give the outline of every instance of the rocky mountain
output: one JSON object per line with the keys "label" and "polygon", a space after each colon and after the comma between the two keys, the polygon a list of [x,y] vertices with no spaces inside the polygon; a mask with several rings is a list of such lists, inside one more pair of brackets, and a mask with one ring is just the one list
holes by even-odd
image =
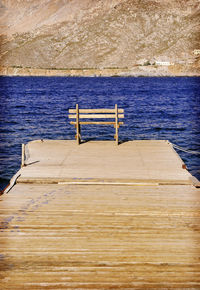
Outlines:
{"label": "rocky mountain", "polygon": [[146,64],[157,61],[167,61],[179,64],[186,65],[188,70],[199,70],[199,56],[194,54],[193,50],[200,48],[200,0],[195,0],[0,0],[0,16],[1,52],[0,65],[6,67],[39,68],[69,68],[132,68],[138,64]]}

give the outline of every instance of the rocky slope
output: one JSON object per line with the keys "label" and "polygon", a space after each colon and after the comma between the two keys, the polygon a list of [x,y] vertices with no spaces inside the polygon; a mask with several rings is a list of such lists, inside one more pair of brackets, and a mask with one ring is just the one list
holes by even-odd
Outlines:
{"label": "rocky slope", "polygon": [[0,14],[1,52],[0,65],[4,67],[33,68],[69,68],[121,68],[130,70],[138,63],[143,63],[147,60],[153,61],[157,60],[181,63],[186,73],[191,71],[195,74],[199,73],[199,61],[193,53],[194,49],[200,48],[200,0],[194,0],[95,0],[1,0],[0,5]]}

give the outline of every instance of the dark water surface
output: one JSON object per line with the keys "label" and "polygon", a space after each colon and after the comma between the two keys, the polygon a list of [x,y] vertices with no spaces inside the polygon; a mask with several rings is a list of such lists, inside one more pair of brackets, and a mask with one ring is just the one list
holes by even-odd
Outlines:
{"label": "dark water surface", "polygon": [[[80,78],[53,77],[0,77],[0,189],[4,186],[20,167],[21,155],[21,144],[35,139],[73,139],[75,131],[73,126],[69,124],[67,116],[68,109],[75,107],[76,102],[83,108],[112,108],[116,104],[125,110],[125,125],[120,128],[120,140],[147,139],[166,139],[182,147],[195,151],[200,151],[200,78],[191,78],[185,77],[179,78]],[[88,139],[113,139],[114,129],[110,126],[87,126],[83,131],[83,136]],[[193,155],[185,152],[177,151],[181,156],[192,174],[200,179],[200,155]]]}

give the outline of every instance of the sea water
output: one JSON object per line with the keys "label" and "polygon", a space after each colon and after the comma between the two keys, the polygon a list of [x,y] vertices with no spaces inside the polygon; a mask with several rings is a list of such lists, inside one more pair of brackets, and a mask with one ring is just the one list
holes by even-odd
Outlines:
{"label": "sea water", "polygon": [[[125,113],[124,126],[120,126],[119,137],[122,141],[130,140],[149,139],[168,140],[177,145],[193,151],[200,152],[200,77],[142,77],[138,78],[130,77],[90,77],[0,77],[0,190],[4,187],[20,167],[21,157],[21,144],[38,139],[74,139],[75,131],[74,126],[70,125],[68,117],[68,108],[74,108],[78,102],[80,108],[114,108],[115,104],[124,109]],[[113,140],[114,130],[113,126],[99,126],[91,125],[83,127],[82,134],[85,140]],[[177,151],[193,175],[200,179],[200,155]]]}

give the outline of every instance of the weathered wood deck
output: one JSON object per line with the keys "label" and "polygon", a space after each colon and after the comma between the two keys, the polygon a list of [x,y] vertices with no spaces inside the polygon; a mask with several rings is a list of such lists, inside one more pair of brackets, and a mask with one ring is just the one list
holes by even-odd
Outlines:
{"label": "weathered wood deck", "polygon": [[[140,141],[128,142],[118,146],[111,142],[89,142],[77,147],[70,141],[46,141],[42,143],[37,141],[28,144],[30,156],[26,163],[33,163],[22,169],[18,184],[13,187],[10,192],[0,197],[0,217],[1,221],[0,240],[0,289],[144,289],[169,288],[186,289],[200,289],[200,189],[194,187],[191,182],[190,175],[186,169],[182,169],[182,162],[167,142],[161,141]],[[57,155],[52,153],[55,149]],[[51,184],[55,182],[63,184]]]}

